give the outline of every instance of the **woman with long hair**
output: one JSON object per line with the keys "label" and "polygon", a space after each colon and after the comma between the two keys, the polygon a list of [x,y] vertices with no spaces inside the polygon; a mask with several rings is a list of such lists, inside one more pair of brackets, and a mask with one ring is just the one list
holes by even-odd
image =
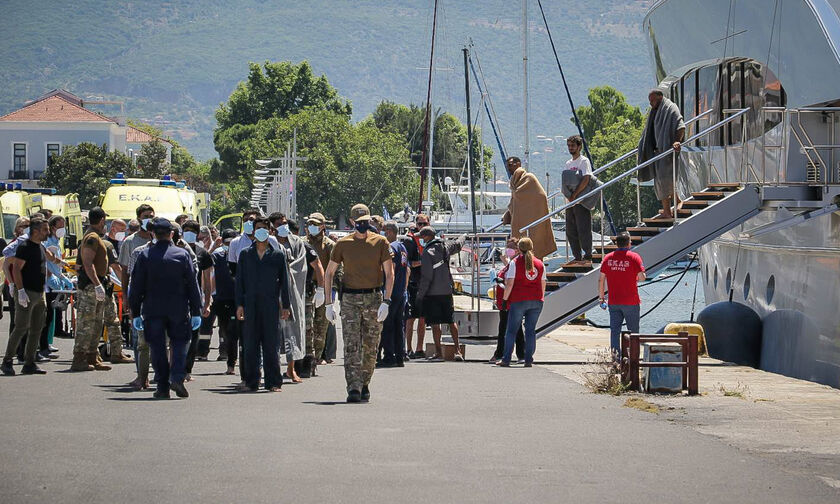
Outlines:
{"label": "woman with long hair", "polygon": [[[500,361],[504,354],[505,339],[507,328],[508,313],[507,306],[503,304],[503,298],[505,287],[505,276],[511,263],[519,256],[518,243],[518,238],[511,237],[506,241],[505,255],[501,258],[505,265],[496,275],[495,296],[496,307],[499,311],[499,320],[497,340],[497,346],[489,362],[494,364]],[[520,324],[516,333],[515,346],[517,358],[524,363],[524,333]]]}
{"label": "woman with long hair", "polygon": [[524,321],[525,343],[525,367],[532,367],[536,343],[536,325],[542,310],[546,283],[546,274],[543,262],[534,256],[533,249],[534,245],[530,238],[524,237],[519,240],[518,245],[519,255],[509,264],[505,279],[505,289],[503,297],[503,307],[508,308],[508,320],[505,341],[505,352],[498,366],[509,367],[517,329]]}

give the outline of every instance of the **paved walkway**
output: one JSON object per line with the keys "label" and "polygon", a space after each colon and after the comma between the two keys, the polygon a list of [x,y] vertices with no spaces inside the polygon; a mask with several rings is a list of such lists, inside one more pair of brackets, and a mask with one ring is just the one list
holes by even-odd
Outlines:
{"label": "paved walkway", "polygon": [[[552,371],[561,366],[499,368],[482,363],[410,363],[404,368],[378,370],[374,378],[370,405],[345,405],[343,370],[339,363],[321,368],[321,375],[298,385],[284,385],[282,393],[233,394],[231,377],[223,376],[224,362],[197,362],[189,400],[152,401],[151,392],[131,393],[121,386],[133,377],[132,365],[122,365],[109,372],[67,373],[67,360],[46,365],[49,375],[0,378],[0,500],[4,503],[35,502],[300,502],[423,502],[688,502],[837,503],[840,492],[818,477],[768,457],[753,454],[685,425],[622,406],[625,399],[589,394],[578,384]],[[544,339],[538,349],[547,355],[566,346]],[[59,340],[62,356],[70,356],[71,341]],[[5,344],[6,332],[0,328],[0,346]]]}
{"label": "paved walkway", "polygon": [[[661,420],[688,426],[698,432],[712,436],[749,452],[781,463],[791,470],[817,476],[827,484],[840,489],[840,390],[819,384],[707,358],[701,358],[699,378],[701,397],[658,395],[643,395],[645,400],[659,406]],[[545,367],[578,383],[584,383],[583,374],[594,369],[592,365],[580,364],[596,360],[595,356],[609,347],[609,331],[583,326],[565,326],[539,341],[540,358],[553,363]]]}

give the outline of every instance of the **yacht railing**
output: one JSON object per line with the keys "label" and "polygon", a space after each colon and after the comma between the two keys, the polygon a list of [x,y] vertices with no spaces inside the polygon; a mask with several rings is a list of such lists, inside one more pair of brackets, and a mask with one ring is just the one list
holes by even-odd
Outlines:
{"label": "yacht railing", "polygon": [[[677,160],[673,146],[667,150],[636,166],[626,171],[592,191],[571,201],[520,229],[520,233],[530,234],[530,230],[540,224],[558,215],[567,209],[582,202],[597,192],[600,196],[600,206],[603,217],[604,199],[604,190],[617,185],[625,179],[642,169],[670,156],[672,161],[672,172],[674,183],[674,189],[672,199],[675,208],[674,215],[675,224],[679,219],[679,215],[676,210],[677,192],[677,178],[676,174]],[[745,108],[739,110],[728,117],[686,139],[681,143],[687,145],[709,135],[725,127],[744,115],[751,109]],[[604,244],[604,219],[601,218],[601,235],[602,248]],[[637,205],[637,221],[642,222],[640,209]],[[746,138],[742,135],[742,142]]]}

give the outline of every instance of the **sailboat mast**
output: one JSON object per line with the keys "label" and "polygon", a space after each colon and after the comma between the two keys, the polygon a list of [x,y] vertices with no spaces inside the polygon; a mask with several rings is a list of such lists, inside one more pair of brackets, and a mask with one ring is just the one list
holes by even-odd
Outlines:
{"label": "sailboat mast", "polygon": [[522,0],[522,17],[521,38],[522,50],[523,72],[523,101],[524,137],[523,141],[524,151],[522,162],[524,167],[528,168],[530,156],[529,131],[529,93],[528,48],[528,0]]}
{"label": "sailboat mast", "polygon": [[434,55],[436,32],[438,4],[438,0],[435,0],[434,5],[429,69],[427,95],[424,125],[424,137],[423,148],[421,156],[421,175],[419,191],[418,213],[422,213],[423,209],[423,189],[428,175],[429,179],[429,195],[431,190],[431,173],[427,173],[426,164],[428,158],[429,169],[432,165],[432,152],[431,147],[433,139],[430,133],[431,101],[433,73],[434,67]]}
{"label": "sailboat mast", "polygon": [[472,141],[473,131],[472,133],[470,94],[469,65],[469,49],[465,46],[463,49],[464,62],[465,90],[467,129],[467,155],[466,164],[470,190],[470,198],[468,207],[472,218],[472,234],[477,233],[476,215],[474,207],[475,197],[475,187],[473,175],[472,157],[473,149]]}

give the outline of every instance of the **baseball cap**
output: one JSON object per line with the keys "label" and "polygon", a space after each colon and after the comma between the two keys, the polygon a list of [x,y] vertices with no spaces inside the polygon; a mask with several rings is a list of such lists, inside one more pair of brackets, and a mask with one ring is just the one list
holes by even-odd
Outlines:
{"label": "baseball cap", "polygon": [[311,223],[319,225],[323,225],[324,224],[326,220],[322,213],[316,212],[311,214],[307,217],[307,223]]}
{"label": "baseball cap", "polygon": [[370,216],[369,208],[365,205],[360,203],[355,205],[351,208],[350,215],[350,219],[355,221],[359,220],[363,216]]}

